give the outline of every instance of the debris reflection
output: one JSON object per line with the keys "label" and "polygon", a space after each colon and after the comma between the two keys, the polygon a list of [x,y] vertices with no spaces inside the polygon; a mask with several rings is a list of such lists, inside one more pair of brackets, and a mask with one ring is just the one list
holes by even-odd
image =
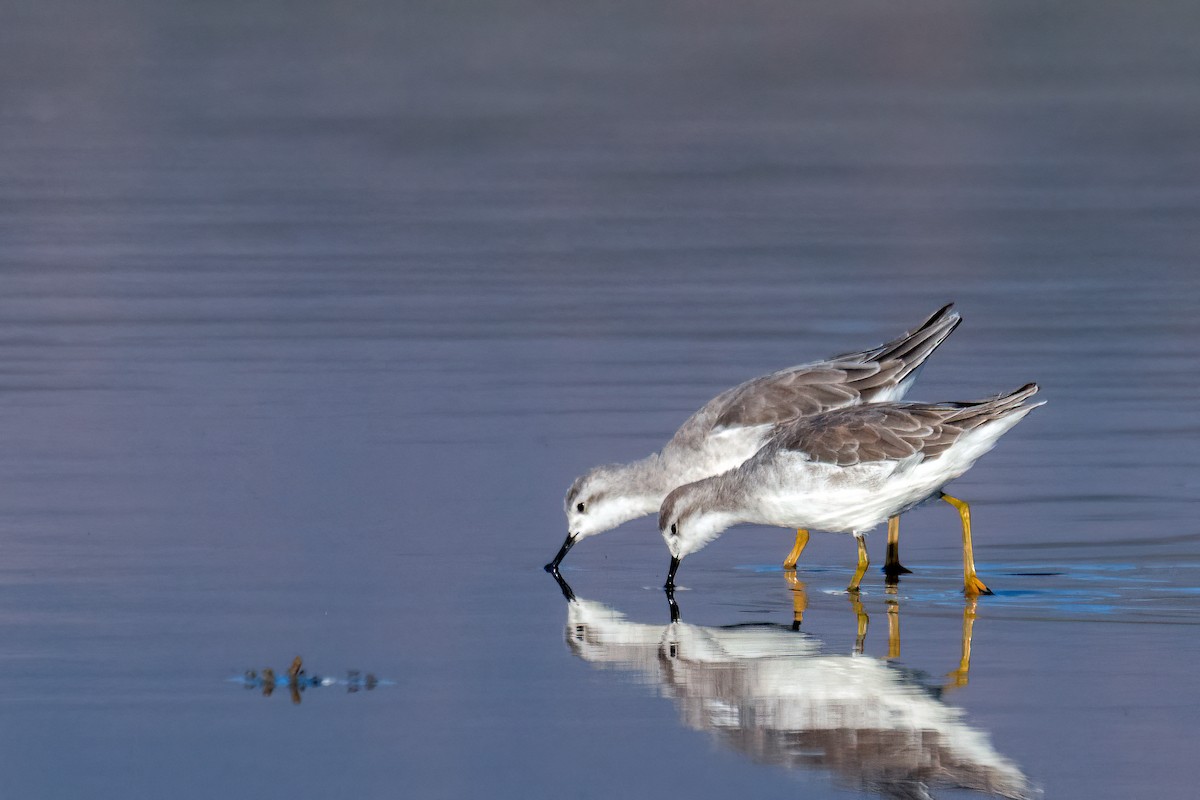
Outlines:
{"label": "debris reflection", "polygon": [[271,697],[278,686],[286,686],[292,703],[298,705],[302,702],[302,693],[313,688],[336,686],[344,686],[347,693],[357,693],[361,691],[372,691],[378,687],[396,685],[393,681],[381,679],[369,672],[364,674],[357,670],[349,670],[345,679],[308,673],[300,656],[296,656],[282,677],[278,676],[273,668],[267,667],[259,672],[255,670],[247,670],[242,675],[229,680],[241,683],[246,690],[260,690],[263,697]]}

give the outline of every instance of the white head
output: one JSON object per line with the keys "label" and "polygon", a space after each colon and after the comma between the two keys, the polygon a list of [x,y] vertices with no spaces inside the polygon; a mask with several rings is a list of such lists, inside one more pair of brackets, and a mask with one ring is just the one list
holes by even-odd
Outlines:
{"label": "white head", "polygon": [[630,520],[653,513],[658,507],[661,496],[650,490],[637,491],[630,488],[629,467],[622,465],[597,466],[575,480],[565,497],[564,508],[568,524],[568,533],[575,541],[610,530]]}
{"label": "white head", "polygon": [[720,484],[717,476],[681,486],[672,491],[662,503],[659,515],[659,529],[673,558],[680,559],[703,548],[707,544],[719,536],[724,530],[740,521],[720,500]]}

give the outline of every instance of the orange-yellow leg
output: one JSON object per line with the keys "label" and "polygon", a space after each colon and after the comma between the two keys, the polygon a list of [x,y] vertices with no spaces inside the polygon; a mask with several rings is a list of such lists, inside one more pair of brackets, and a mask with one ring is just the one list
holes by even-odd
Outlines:
{"label": "orange-yellow leg", "polygon": [[859,592],[859,583],[869,565],[869,559],[866,548],[864,538],[856,533],[855,537],[858,548],[858,563],[856,571],[850,584],[846,590],[850,592]]}
{"label": "orange-yellow leg", "polygon": [[982,594],[993,594],[991,590],[979,579],[976,573],[972,547],[969,505],[963,501],[943,493],[940,497],[958,510],[961,518],[963,530],[964,593],[969,596],[976,596]]}
{"label": "orange-yellow leg", "polygon": [[786,558],[783,565],[785,570],[791,570],[795,569],[799,558],[806,546],[809,540],[809,534],[807,530],[798,528],[795,544],[793,548]]}
{"label": "orange-yellow leg", "polygon": [[953,686],[958,687],[966,686],[968,682],[971,654],[973,627],[976,616],[977,600],[973,596],[967,598],[964,608],[962,627],[962,637],[960,663],[958,669],[948,675],[953,681]]}
{"label": "orange-yellow leg", "polygon": [[889,583],[897,583],[899,575],[912,572],[900,564],[898,553],[899,525],[899,516],[894,516],[888,519],[888,532],[886,556],[883,571],[887,577]]}
{"label": "orange-yellow leg", "polygon": [[793,606],[794,618],[792,626],[793,630],[798,630],[803,620],[803,616],[808,604],[808,601],[805,584],[797,578],[795,572],[793,571],[786,574],[786,580],[793,593]]}
{"label": "orange-yellow leg", "polygon": [[851,606],[856,615],[857,621],[856,637],[854,649],[854,653],[861,654],[864,652],[865,639],[868,629],[869,623],[869,618],[862,605],[860,595],[856,592],[850,594]]}

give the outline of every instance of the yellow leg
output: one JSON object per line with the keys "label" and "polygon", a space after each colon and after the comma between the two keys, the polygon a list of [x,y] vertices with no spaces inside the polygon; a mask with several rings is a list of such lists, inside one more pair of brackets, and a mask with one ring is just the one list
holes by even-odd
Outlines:
{"label": "yellow leg", "polygon": [[858,593],[852,593],[850,596],[852,608],[856,614],[857,622],[856,638],[854,652],[861,655],[864,651],[865,637],[868,630],[869,622],[869,618],[864,609]]}
{"label": "yellow leg", "polygon": [[807,607],[808,601],[805,584],[797,578],[794,571],[786,574],[786,580],[793,593],[793,609],[794,613],[793,630],[798,630],[803,620],[803,616]]}
{"label": "yellow leg", "polygon": [[791,570],[795,569],[799,558],[802,552],[805,548],[809,540],[809,534],[807,530],[798,528],[795,544],[792,550],[786,558],[783,565],[785,570]]}
{"label": "yellow leg", "polygon": [[855,534],[858,550],[858,562],[857,569],[851,582],[847,589],[850,593],[859,591],[859,583],[869,565],[869,559],[863,537]]}
{"label": "yellow leg", "polygon": [[963,530],[964,593],[969,596],[976,596],[980,594],[992,594],[991,590],[978,578],[975,569],[971,536],[970,513],[969,505],[963,501],[943,493],[940,498],[956,508],[960,514]]}
{"label": "yellow leg", "polygon": [[947,676],[953,679],[953,686],[962,687],[968,685],[973,629],[976,616],[977,601],[975,597],[968,597],[964,607],[962,627],[962,637],[960,663],[958,669],[952,672]]}
{"label": "yellow leg", "polygon": [[900,564],[898,553],[899,525],[899,516],[892,516],[888,522],[888,532],[886,556],[883,570],[890,583],[895,583],[898,579],[898,575],[912,572]]}

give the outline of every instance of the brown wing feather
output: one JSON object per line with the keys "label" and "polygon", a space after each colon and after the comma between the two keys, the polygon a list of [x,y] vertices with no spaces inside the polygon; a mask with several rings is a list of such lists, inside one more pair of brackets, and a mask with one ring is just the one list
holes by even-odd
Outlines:
{"label": "brown wing feather", "polygon": [[800,420],[781,431],[775,443],[782,449],[804,452],[814,461],[845,466],[874,461],[901,460],[922,452],[931,457],[935,448],[939,453],[961,432],[957,429],[949,430],[930,412],[889,404],[880,404],[836,411]]}
{"label": "brown wing feather", "polygon": [[1012,394],[974,403],[929,404],[905,403],[884,403],[840,409],[797,420],[781,428],[767,447],[804,453],[813,461],[844,466],[881,461],[898,461],[919,454],[925,458],[936,458],[955,443],[964,433],[1021,409],[1028,409],[1020,403],[1037,391],[1037,387],[1031,384]]}
{"label": "brown wing feather", "polygon": [[900,360],[881,363],[854,364],[829,362],[776,373],[753,380],[719,396],[711,404],[717,415],[712,426],[714,430],[733,427],[775,424],[799,417],[812,415],[866,400],[878,390],[888,387],[905,365]]}

